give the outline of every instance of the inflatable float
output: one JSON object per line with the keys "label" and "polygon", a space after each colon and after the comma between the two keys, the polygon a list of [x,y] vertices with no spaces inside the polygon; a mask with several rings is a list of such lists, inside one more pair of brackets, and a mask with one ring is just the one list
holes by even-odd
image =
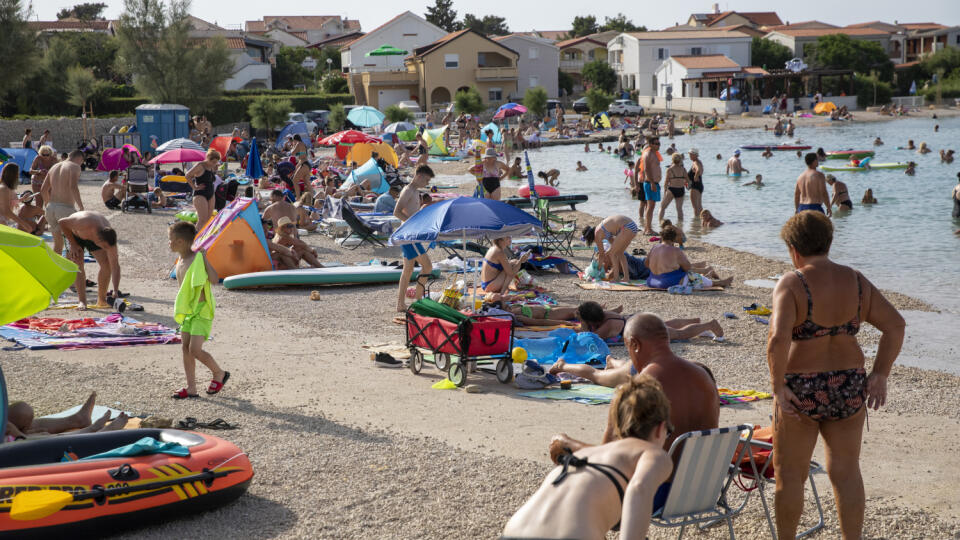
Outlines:
{"label": "inflatable float", "polygon": [[875,152],[871,150],[847,150],[845,151],[826,152],[827,159],[861,159],[867,157],[875,157]]}
{"label": "inflatable float", "polygon": [[[541,196],[540,199],[549,200],[551,205],[559,205],[568,204],[572,210],[576,210],[576,204],[583,203],[588,200],[587,194],[568,194],[570,195]],[[506,203],[519,208],[526,208],[532,206],[531,200],[527,197],[521,197],[510,197],[503,200]]]}
{"label": "inflatable float", "polygon": [[[291,270],[282,270],[258,272],[234,275],[224,279],[223,284],[226,289],[239,289],[265,287],[290,286],[324,285],[328,286],[354,284],[396,283],[400,280],[402,273],[401,267],[382,266],[347,266],[324,268],[310,268]],[[412,281],[419,275],[419,271],[415,270],[411,278]],[[433,271],[433,277],[439,277],[439,271]]]}
{"label": "inflatable float", "polygon": [[[546,185],[536,185],[535,188],[538,197],[552,197],[557,196],[560,194],[559,190],[554,187]],[[517,193],[519,197],[530,199],[530,190],[529,186],[523,186],[518,189]]]}
{"label": "inflatable float", "polygon": [[878,163],[874,163],[870,162],[868,167],[860,167],[851,165],[834,167],[830,166],[822,166],[821,170],[829,172],[862,172],[879,169],[881,170],[888,169],[906,169],[909,165],[904,162]]}
{"label": "inflatable float", "polygon": [[762,151],[769,148],[773,151],[787,151],[808,150],[812,148],[812,146],[806,145],[794,145],[783,144],[779,145],[744,145],[739,148],[746,150],[755,150]]}
{"label": "inflatable float", "polygon": [[[253,470],[246,454],[230,442],[206,434],[168,429],[131,429],[87,434],[65,435],[35,440],[3,444],[0,450],[0,538],[68,538],[101,536],[125,528],[136,528],[148,523],[175,519],[191,513],[219,507],[236,499],[245,492],[253,476]],[[144,455],[120,455],[121,447],[134,444],[163,446],[169,452],[182,454],[155,453]],[[107,457],[96,457],[105,452]]]}

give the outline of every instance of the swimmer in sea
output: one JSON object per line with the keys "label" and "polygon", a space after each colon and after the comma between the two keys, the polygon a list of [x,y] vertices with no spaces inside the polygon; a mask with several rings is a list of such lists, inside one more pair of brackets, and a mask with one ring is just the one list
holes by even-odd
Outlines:
{"label": "swimmer in sea", "polygon": [[[819,162],[824,162],[827,160],[827,156],[823,148],[822,147],[817,149],[816,154]],[[801,153],[802,152],[798,150],[798,157],[802,157]]]}
{"label": "swimmer in sea", "polygon": [[910,161],[907,165],[907,167],[904,172],[906,175],[910,176],[914,176],[916,173],[916,163],[912,161]]}
{"label": "swimmer in sea", "polygon": [[884,145],[884,143],[881,138],[880,136],[877,136],[873,143],[874,146],[879,146]]}
{"label": "swimmer in sea", "polygon": [[577,165],[576,170],[578,172],[584,172],[589,171],[587,167],[583,165],[581,161],[577,161]]}
{"label": "swimmer in sea", "polygon": [[853,205],[849,195],[847,186],[844,182],[838,181],[834,175],[828,174],[826,177],[826,181],[829,186],[833,187],[833,196],[831,199],[831,205],[837,206],[838,209],[849,210],[853,210]]}
{"label": "swimmer in sea", "polygon": [[717,161],[718,160],[722,160],[722,154],[718,153],[716,156]]}
{"label": "swimmer in sea", "polygon": [[902,149],[911,150],[915,150],[916,148],[913,140],[908,140],[907,146],[902,148]]}
{"label": "swimmer in sea", "polygon": [[797,150],[796,154],[798,159],[802,158],[802,152],[803,151]]}
{"label": "swimmer in sea", "polygon": [[585,143],[584,147],[584,151],[585,153],[589,153],[590,149],[589,148],[589,143]]}
{"label": "swimmer in sea", "polygon": [[762,181],[762,176],[761,174],[757,174],[754,181],[748,182],[750,183],[743,184],[743,187],[747,186],[754,185],[757,187],[761,187],[765,185]]}
{"label": "swimmer in sea", "polygon": [[741,150],[736,149],[733,156],[727,161],[726,172],[727,176],[734,176],[738,177],[745,173],[749,173],[749,171],[742,166],[740,159]]}
{"label": "swimmer in sea", "polygon": [[772,148],[768,146],[761,155],[761,156],[765,158],[769,158],[773,157],[773,155]]}
{"label": "swimmer in sea", "polygon": [[954,155],[955,151],[951,149],[945,150],[941,149],[939,153],[940,153],[941,163],[951,164],[954,160]]}
{"label": "swimmer in sea", "polygon": [[872,188],[868,188],[865,192],[861,202],[863,204],[875,204],[879,201],[874,197],[873,193]]}
{"label": "swimmer in sea", "polygon": [[932,150],[928,147],[926,142],[921,142],[919,148],[917,149],[917,153],[922,154],[926,154],[932,152]]}

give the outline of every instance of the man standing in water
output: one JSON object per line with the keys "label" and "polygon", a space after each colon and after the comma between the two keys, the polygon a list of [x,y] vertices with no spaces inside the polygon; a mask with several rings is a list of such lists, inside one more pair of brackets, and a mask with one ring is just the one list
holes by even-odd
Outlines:
{"label": "man standing in water", "polygon": [[652,227],[652,221],[655,203],[661,200],[660,187],[660,182],[662,174],[660,167],[660,157],[659,153],[660,141],[658,137],[653,137],[648,140],[648,144],[638,162],[641,174],[637,177],[642,184],[643,198],[640,208],[640,213],[644,220],[644,234],[650,236],[654,234]]}
{"label": "man standing in water", "polygon": [[833,189],[833,196],[831,202],[832,205],[836,205],[840,209],[853,210],[853,204],[849,196],[847,186],[844,182],[838,181],[834,175],[831,174],[826,176],[826,181]]}
{"label": "man standing in water", "polygon": [[68,159],[55,164],[49,169],[41,187],[41,196],[45,204],[45,216],[50,228],[54,243],[54,253],[61,254],[64,243],[64,237],[59,225],[59,220],[68,217],[78,211],[84,210],[79,190],[78,183],[81,170],[80,166],[84,156],[80,150],[75,150],[68,155]]}
{"label": "man standing in water", "polygon": [[[432,264],[427,253],[428,248],[419,243],[402,245],[403,257],[403,269],[399,284],[397,311],[402,312],[406,311],[405,294],[416,264],[420,264],[421,270],[417,279],[416,300],[423,296],[425,289],[424,282],[432,272]],[[434,174],[431,168],[425,165],[419,165],[411,182],[403,188],[395,205],[394,216],[404,222],[411,218],[421,207],[421,200],[419,189],[427,187]]]}
{"label": "man standing in water", "polygon": [[748,173],[750,172],[743,167],[740,158],[741,151],[738,149],[734,151],[734,155],[727,161],[726,172],[728,176],[740,177],[744,173]]}
{"label": "man standing in water", "polygon": [[807,210],[824,212],[828,217],[832,217],[831,200],[828,193],[824,175],[817,169],[819,162],[816,153],[807,153],[805,159],[808,168],[797,178],[794,200],[796,213]]}

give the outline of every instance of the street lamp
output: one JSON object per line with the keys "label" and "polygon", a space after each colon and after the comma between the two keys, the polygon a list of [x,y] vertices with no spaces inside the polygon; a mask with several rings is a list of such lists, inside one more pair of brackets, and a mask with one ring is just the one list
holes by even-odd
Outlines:
{"label": "street lamp", "polygon": [[333,62],[332,58],[328,58],[330,57],[326,58],[326,62],[328,67],[328,75],[332,68],[332,64]]}

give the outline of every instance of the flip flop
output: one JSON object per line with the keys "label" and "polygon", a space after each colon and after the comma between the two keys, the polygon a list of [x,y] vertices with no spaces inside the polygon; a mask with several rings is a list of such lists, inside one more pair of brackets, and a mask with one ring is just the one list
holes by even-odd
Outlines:
{"label": "flip flop", "polygon": [[174,399],[179,399],[177,400],[200,398],[199,394],[189,394],[186,388],[183,388],[171,396]]}
{"label": "flip flop", "polygon": [[206,392],[209,395],[213,395],[219,393],[223,388],[225,384],[229,379],[230,375],[230,371],[225,371],[224,376],[222,381],[211,380],[211,382]]}

